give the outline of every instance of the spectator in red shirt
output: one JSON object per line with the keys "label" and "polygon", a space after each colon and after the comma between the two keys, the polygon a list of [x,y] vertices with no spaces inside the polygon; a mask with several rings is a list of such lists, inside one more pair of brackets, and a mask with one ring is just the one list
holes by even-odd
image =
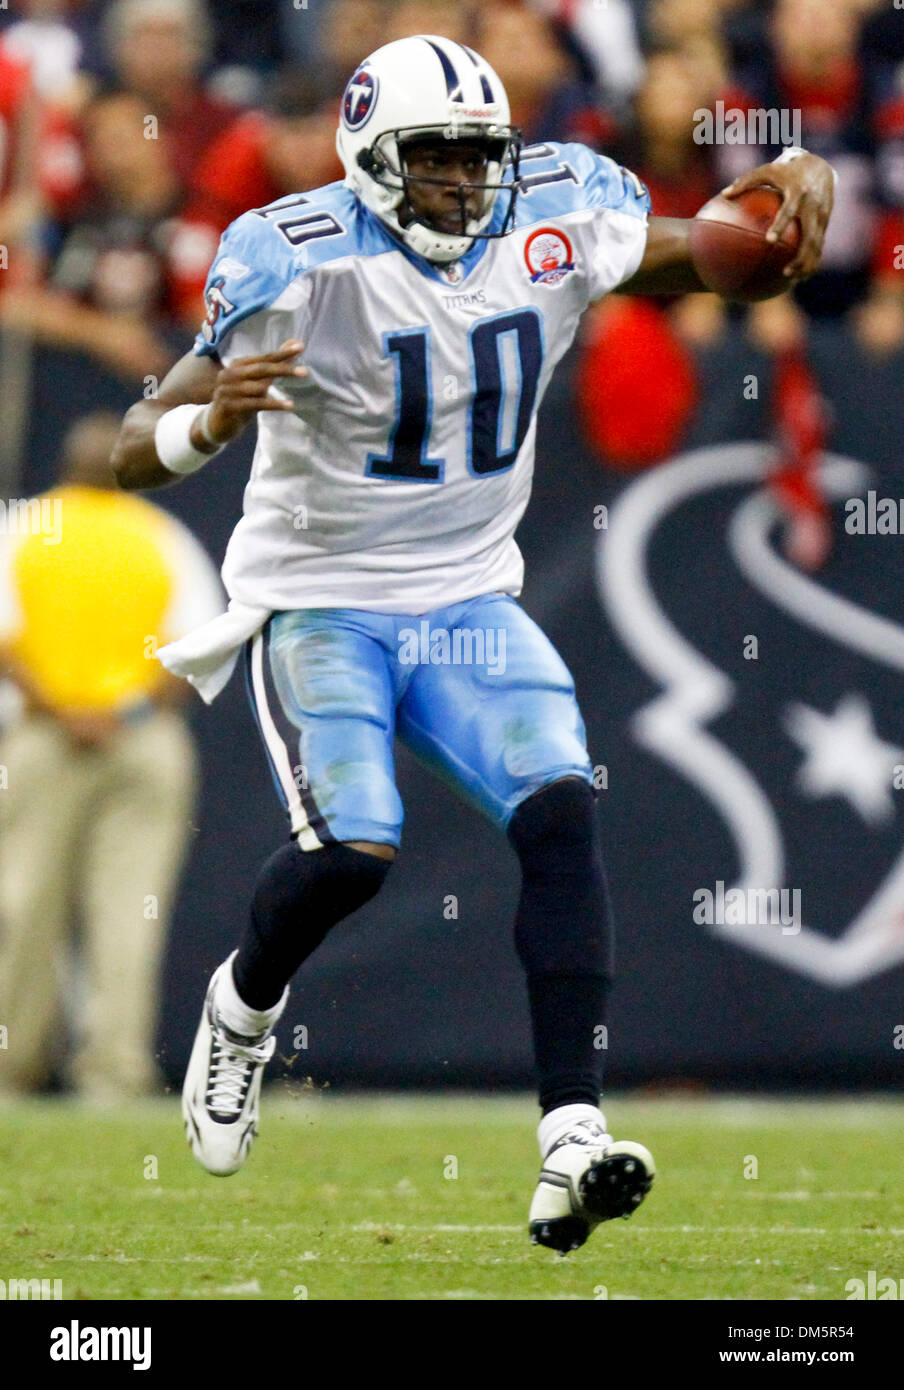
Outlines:
{"label": "spectator in red shirt", "polygon": [[223,229],[251,208],[265,206],[281,197],[332,182],[344,176],[334,147],[340,86],[336,87],[328,80],[307,78],[296,73],[277,82],[269,110],[249,112],[234,119],[211,145],[197,172],[187,212],[175,225],[170,245],[172,264],[171,303],[173,313],[186,327],[196,328],[204,315],[203,296],[206,276]]}
{"label": "spectator in red shirt", "polygon": [[41,205],[35,175],[40,112],[39,102],[33,90],[28,66],[8,54],[0,40],[0,227],[7,254],[7,264],[0,278],[0,288],[31,273],[32,258],[28,252],[27,242],[40,214]]}
{"label": "spectator in red shirt", "polygon": [[[105,17],[103,34],[110,85],[132,92],[143,104],[143,115],[155,121],[156,137],[165,143],[176,178],[184,193],[189,189],[196,169],[210,144],[237,114],[237,108],[206,91],[200,76],[209,56],[211,38],[206,11],[200,0],[116,0]],[[85,151],[80,137],[79,110],[58,106],[50,112],[43,143],[42,184],[57,216],[69,216],[86,192]],[[89,83],[86,101],[99,84]]]}
{"label": "spectator in red shirt", "polygon": [[206,12],[199,0],[118,0],[111,8],[104,26],[107,48],[118,83],[144,99],[147,114],[157,117],[162,135],[170,137],[170,150],[175,172],[183,188],[188,188],[200,160],[216,136],[236,114],[234,107],[206,91],[199,77],[209,54],[210,37]]}
{"label": "spectator in red shirt", "polygon": [[[622,141],[609,152],[639,176],[650,192],[653,216],[691,218],[728,181],[720,162],[720,148],[698,143],[694,138],[696,112],[711,107],[716,94],[725,84],[725,71],[720,55],[699,46],[690,49],[677,45],[661,47],[650,55],[633,105],[634,123]],[[685,340],[700,346],[711,343],[722,333],[725,311],[723,302],[715,296],[701,294],[660,300],[660,309],[668,310],[673,326]]]}
{"label": "spectator in red shirt", "polygon": [[[575,381],[577,401],[586,437],[596,452],[616,466],[632,470],[658,462],[677,447],[698,399],[697,369],[687,343],[709,343],[723,331],[723,307],[715,296],[703,294],[649,301],[612,295],[591,311],[585,320]],[[627,138],[610,152],[648,185],[654,216],[691,218],[719,187],[713,148],[694,142],[694,112],[709,105],[711,74],[682,49],[673,47],[651,55],[634,102],[634,126]]]}
{"label": "spectator in red shirt", "polygon": [[89,353],[126,380],[162,378],[179,352],[165,339],[172,311],[174,270],[172,245],[178,223],[180,190],[162,142],[144,139],[144,104],[131,93],[116,93],[95,98],[83,117],[85,147],[92,192],[77,221],[63,229],[43,287],[8,292],[0,302],[0,315],[6,324],[27,329],[39,342]]}
{"label": "spectator in red shirt", "polygon": [[642,82],[635,99],[633,129],[618,148],[619,158],[645,182],[650,192],[653,212],[657,216],[692,217],[720,185],[714,148],[694,141],[695,113],[710,106],[713,97],[708,78],[692,54],[679,47],[660,49],[649,57]]}
{"label": "spectator in red shirt", "polygon": [[247,113],[230,122],[209,148],[198,169],[193,184],[192,213],[207,220],[220,231],[249,208],[262,207],[285,195],[318,187],[344,177],[334,146],[340,88],[327,81],[293,74],[276,83],[269,109]]}
{"label": "spectator in red shirt", "polygon": [[4,41],[11,55],[30,65],[35,89],[46,102],[77,103],[80,82],[79,69],[84,49],[70,21],[68,0],[17,0],[10,16],[11,23],[4,33]]}
{"label": "spectator in red shirt", "polygon": [[341,179],[343,172],[334,148],[339,93],[323,96],[329,85],[298,77],[277,84],[270,110],[250,112],[233,119],[210,147],[197,172],[187,212],[173,224],[169,248],[171,263],[170,306],[175,319],[194,330],[204,316],[203,295],[207,272],[215,254],[220,234],[231,222],[251,208],[265,206],[283,196]]}

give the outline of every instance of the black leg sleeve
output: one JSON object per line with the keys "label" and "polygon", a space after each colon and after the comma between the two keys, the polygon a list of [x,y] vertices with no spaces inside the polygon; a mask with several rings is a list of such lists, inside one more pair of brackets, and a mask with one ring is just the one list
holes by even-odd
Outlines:
{"label": "black leg sleeve", "polygon": [[519,805],[507,829],[522,867],[522,887],[515,924],[515,945],[527,976],[540,1100],[544,1113],[560,1105],[580,1101],[598,1105],[607,1040],[606,1005],[613,965],[613,930],[593,788],[572,776],[548,785]]}
{"label": "black leg sleeve", "polygon": [[303,852],[294,840],[277,851],[262,868],[254,891],[249,924],[232,969],[238,995],[254,1010],[272,1008],[303,961],[316,949],[331,927],[355,911],[377,893],[393,862],[339,843],[329,843],[319,850]]}

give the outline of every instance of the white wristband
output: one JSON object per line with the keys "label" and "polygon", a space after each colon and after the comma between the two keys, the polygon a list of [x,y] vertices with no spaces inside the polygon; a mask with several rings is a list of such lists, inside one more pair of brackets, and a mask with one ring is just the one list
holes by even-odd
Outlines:
{"label": "white wristband", "polygon": [[[208,405],[188,404],[176,407],[159,418],[155,431],[155,447],[161,464],[169,471],[177,475],[188,475],[198,470],[226,446],[220,445],[212,452],[197,450],[191,442],[190,433],[194,422],[208,411]],[[200,422],[201,431],[206,439],[210,437],[205,427],[206,418]]]}

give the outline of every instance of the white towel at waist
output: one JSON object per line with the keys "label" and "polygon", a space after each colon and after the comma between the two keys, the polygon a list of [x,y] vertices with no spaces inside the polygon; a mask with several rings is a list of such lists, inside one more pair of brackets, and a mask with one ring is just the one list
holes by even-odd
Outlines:
{"label": "white towel at waist", "polygon": [[231,600],[226,612],[158,650],[157,657],[167,670],[175,675],[186,678],[197,690],[207,704],[211,703],[226,685],[234,669],[239,652],[243,645],[261,629],[271,615],[272,610]]}

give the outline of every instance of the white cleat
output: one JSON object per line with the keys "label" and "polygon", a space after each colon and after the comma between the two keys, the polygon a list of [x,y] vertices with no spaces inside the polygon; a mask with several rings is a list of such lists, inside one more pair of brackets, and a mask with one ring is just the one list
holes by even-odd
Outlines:
{"label": "white cleat", "polygon": [[531,1240],[565,1254],[583,1245],[594,1228],[604,1220],[630,1216],[649,1192],[656,1171],[652,1157],[646,1147],[630,1141],[613,1141],[600,1125],[590,1121],[579,1121],[560,1138],[545,1158],[531,1207],[529,1221]]}
{"label": "white cleat", "polygon": [[213,1001],[220,971],[231,966],[231,958],[214,973],[209,985],[182,1092],[182,1108],[188,1141],[196,1158],[213,1175],[228,1175],[238,1170],[246,1158],[257,1129],[260,1093],[264,1067],[273,1055],[277,1041],[272,1033],[256,1038],[241,1037],[228,1030],[217,1018]]}

